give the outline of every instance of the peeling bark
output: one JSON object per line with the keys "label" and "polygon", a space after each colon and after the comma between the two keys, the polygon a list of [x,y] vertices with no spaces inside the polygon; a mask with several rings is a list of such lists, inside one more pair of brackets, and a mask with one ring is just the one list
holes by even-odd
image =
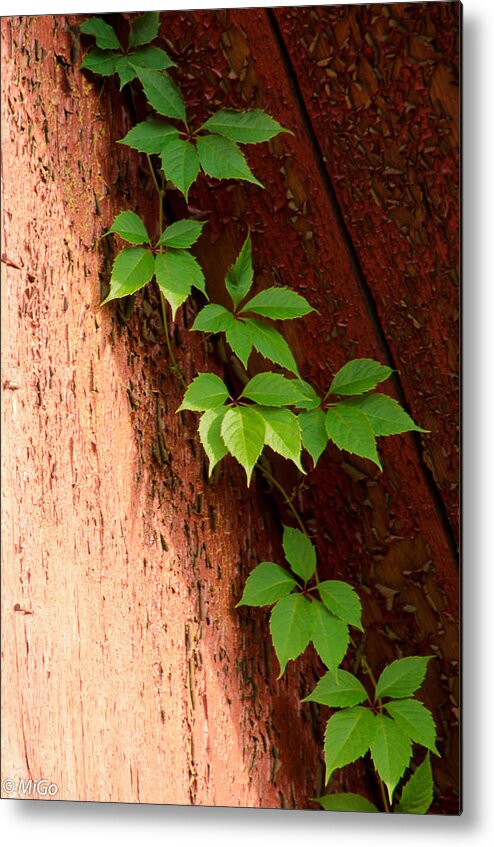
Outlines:
{"label": "peeling bark", "polygon": [[[46,778],[59,784],[58,799],[308,808],[323,788],[321,748],[325,711],[300,703],[321,670],[312,654],[291,666],[279,682],[264,610],[234,610],[247,574],[260,559],[280,560],[280,519],[285,511],[259,477],[247,491],[242,470],[227,459],[209,484],[192,414],[175,415],[182,392],[167,362],[157,300],[151,287],[127,304],[98,309],[116,245],[102,237],[117,210],[135,208],[154,232],[156,214],[149,175],[139,154],[114,144],[136,119],[129,96],[81,72],[76,17],[2,19],[3,237],[2,278],[4,482],[2,682],[5,694],[2,776]],[[197,248],[212,291],[220,300],[223,278],[250,223],[259,287],[281,280],[306,295],[320,313],[286,329],[304,376],[325,388],[335,368],[352,356],[372,356],[386,362],[388,351],[365,299],[354,256],[323,177],[318,153],[307,134],[304,113],[285,68],[281,38],[265,9],[162,14],[162,43],[188,70],[179,79],[192,115],[200,120],[210,108],[263,106],[296,133],[249,149],[248,159],[269,190],[235,184],[226,188],[204,178],[191,190],[190,207],[204,210],[211,221]],[[424,693],[439,725],[443,758],[433,764],[439,791],[435,812],[454,812],[457,807],[457,572],[454,551],[423,462],[443,435],[434,433],[421,442],[407,435],[382,444],[384,475],[378,475],[369,463],[330,450],[304,488],[282,461],[272,464],[288,489],[297,486],[297,505],[316,536],[323,576],[350,580],[362,594],[368,628],[367,653],[375,670],[403,653],[435,654]],[[199,370],[224,368],[220,350],[185,332],[196,312],[193,304],[183,307],[173,332],[187,380]],[[415,361],[407,352],[420,347],[422,326],[394,332],[391,318],[383,324],[388,345],[402,344],[395,394],[416,400]],[[363,765],[337,776],[338,786],[376,791]],[[445,374],[424,362],[424,370],[434,371],[434,393],[441,398]],[[182,200],[170,194],[168,213],[177,217],[187,212]],[[379,302],[382,292],[362,258],[366,280]],[[392,303],[402,322],[412,306]],[[280,27],[289,39],[291,20],[280,17]],[[418,399],[415,415],[426,426]],[[358,228],[349,210],[348,226]]]}

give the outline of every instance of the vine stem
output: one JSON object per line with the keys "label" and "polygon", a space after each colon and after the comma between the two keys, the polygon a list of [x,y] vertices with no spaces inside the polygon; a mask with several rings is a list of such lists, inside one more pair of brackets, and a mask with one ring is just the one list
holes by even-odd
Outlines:
{"label": "vine stem", "polygon": [[[302,518],[293,502],[293,492],[291,497],[281,483],[276,478],[261,459],[256,466],[272,487],[278,491],[300,530],[308,538],[309,536]],[[182,386],[187,389],[187,383],[175,356],[169,329],[166,300],[159,286],[158,286],[165,340],[172,370],[177,376]],[[148,169],[157,194],[158,204],[159,239],[163,231],[164,213],[164,200],[166,192],[166,182],[163,175],[159,176],[150,154],[146,154]],[[359,659],[362,670],[368,677],[376,693],[377,683],[374,674],[365,656],[361,655]],[[387,814],[391,811],[385,784],[376,770],[383,808]],[[374,696],[374,701],[369,695],[369,704],[382,710],[382,701]],[[321,402],[320,407],[324,407],[332,393],[329,387]],[[134,89],[131,82],[130,91],[134,111],[137,115]],[[316,584],[315,588],[319,586],[319,578],[316,566],[314,577]],[[158,253],[163,251],[163,247],[157,245],[154,249]],[[358,646],[351,637],[350,642],[356,651]],[[188,124],[184,121],[187,135],[191,135]],[[309,592],[315,589],[313,588],[308,588]]]}
{"label": "vine stem", "polygon": [[[147,161],[150,174],[152,178],[157,192],[159,193],[160,191],[155,172],[152,162],[150,154],[146,154]],[[134,85],[131,80],[129,87],[134,112],[137,119],[138,112],[136,102]]]}
{"label": "vine stem", "polygon": [[[282,485],[271,473],[264,465],[259,462],[258,467],[268,481],[279,491],[283,498],[285,503],[296,521],[303,534],[309,537],[306,528],[300,515],[293,503],[293,498],[290,497]],[[317,586],[319,585],[319,580],[317,564],[313,575]]]}
{"label": "vine stem", "polygon": [[390,807],[389,805],[385,787],[383,781],[377,773],[383,804],[385,813],[390,813]]}
{"label": "vine stem", "polygon": [[146,154],[148,165],[149,171],[158,194],[158,196],[161,192],[160,186],[159,186],[150,154]]}
{"label": "vine stem", "polygon": [[[360,662],[362,666],[364,673],[366,673],[375,689],[376,689],[377,683],[373,672],[368,662],[363,654],[360,659]],[[353,646],[356,648],[356,645],[352,638],[350,639]]]}
{"label": "vine stem", "polygon": [[[377,689],[377,682],[374,674],[365,656],[363,654],[360,658],[360,663],[364,672],[369,678],[375,690]],[[385,812],[390,814],[390,807],[387,796],[385,787],[383,782],[376,770],[376,774],[378,779],[379,787]],[[352,637],[350,637],[350,643],[356,650],[357,646]],[[378,706],[382,710],[382,703],[380,699],[376,701]],[[369,701],[372,705],[372,702],[369,697]]]}
{"label": "vine stem", "polygon": [[[160,287],[158,286],[161,308],[162,319],[165,336],[165,341],[171,363],[171,369],[177,376],[183,388],[187,389],[187,383],[175,356],[170,336],[165,299]],[[159,238],[163,230],[163,211],[165,192],[164,179],[160,187],[150,155],[146,154],[149,169],[158,197]],[[158,251],[163,250],[159,246]]]}
{"label": "vine stem", "polygon": [[277,489],[282,496],[286,505],[295,519],[299,527],[304,534],[308,535],[305,526],[299,513],[293,504],[292,499],[288,494],[282,485],[271,473],[264,465],[265,464],[258,463],[258,468],[269,482]]}
{"label": "vine stem", "polygon": [[176,373],[183,388],[187,389],[187,383],[174,355],[173,348],[170,337],[166,309],[166,302],[161,290],[158,285],[161,307],[162,317],[165,336],[165,341],[169,355],[172,364],[171,368],[174,373]]}
{"label": "vine stem", "polygon": [[161,188],[159,191],[159,224],[160,238],[163,231],[163,204],[165,192],[165,188]]}

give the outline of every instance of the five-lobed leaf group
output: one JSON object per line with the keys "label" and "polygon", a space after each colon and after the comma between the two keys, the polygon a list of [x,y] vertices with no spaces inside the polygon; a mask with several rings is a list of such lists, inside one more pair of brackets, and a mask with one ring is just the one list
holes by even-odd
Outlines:
{"label": "five-lobed leaf group", "polygon": [[[431,714],[421,701],[413,697],[424,679],[430,657],[407,657],[394,661],[383,669],[372,697],[357,676],[340,667],[349,645],[348,625],[361,628],[361,605],[357,594],[348,584],[337,580],[319,581],[316,576],[316,552],[312,541],[299,529],[285,526],[283,530],[283,548],[290,570],[272,562],[261,562],[248,577],[239,605],[255,606],[274,605],[270,618],[270,631],[280,666],[280,676],[284,673],[287,663],[301,655],[311,641],[329,670],[303,702],[315,702],[337,710],[328,720],[325,735],[326,782],[333,772],[370,753],[376,770],[386,787],[391,804],[395,790],[411,761],[413,742],[437,754],[435,725]],[[368,801],[350,796],[333,800],[334,794],[319,800],[325,809],[362,810]],[[415,797],[415,781],[423,795],[416,808],[432,801],[431,791],[423,787],[419,775],[403,792],[400,811],[408,809],[403,797]],[[315,585],[307,591],[307,586],[314,577]],[[314,597],[315,590],[319,595],[319,600]]]}
{"label": "five-lobed leaf group", "polygon": [[150,245],[125,248],[115,257],[110,282],[110,291],[102,305],[116,299],[131,295],[141,289],[155,277],[160,291],[164,298],[170,304],[174,318],[178,308],[189,296],[193,287],[206,294],[204,274],[197,260],[189,251],[199,237],[205,223],[191,219],[180,220],[166,227],[159,237],[156,247],[152,249],[150,238],[144,223],[134,211],[127,210],[117,215],[108,233],[115,233],[125,240],[135,245]]}
{"label": "five-lobed leaf group", "polygon": [[121,88],[139,76],[139,72],[145,69],[156,71],[160,71],[176,66],[164,49],[148,44],[157,37],[159,28],[159,12],[148,12],[134,18],[130,24],[127,50],[124,49],[113,27],[101,18],[93,17],[84,21],[80,28],[81,33],[95,37],[96,47],[87,52],[80,67],[103,76],[118,74]]}
{"label": "five-lobed leaf group", "polygon": [[[233,402],[227,387],[217,376],[205,374],[198,375],[189,386],[178,411],[190,410],[203,412],[214,410],[217,414],[200,421],[199,434],[210,461],[210,474],[219,460],[228,452],[242,465],[246,472],[248,482],[265,445],[277,453],[292,461],[303,471],[300,461],[301,447],[301,434],[296,415],[286,407],[296,402],[298,396],[296,381],[271,372],[256,375],[248,381],[237,401]],[[210,375],[224,387],[212,405],[207,389]],[[222,423],[215,439],[216,448],[213,452],[209,431],[220,415]],[[231,406],[225,407],[226,401],[231,400]]]}
{"label": "five-lobed leaf group", "polygon": [[261,182],[253,174],[239,145],[266,141],[281,132],[288,132],[279,123],[261,110],[240,111],[222,110],[211,116],[203,125],[193,132],[188,129],[185,103],[179,90],[167,74],[159,70],[138,67],[135,74],[142,84],[148,102],[160,116],[177,120],[185,126],[181,131],[173,125],[161,120],[146,120],[133,127],[120,142],[141,152],[159,155],[166,178],[187,198],[189,190],[201,170],[208,176],[217,179],[237,179],[247,181],[263,187]]}
{"label": "five-lobed leaf group", "polygon": [[286,287],[271,287],[260,292],[247,301],[243,302],[251,290],[254,280],[251,238],[249,234],[246,238],[237,258],[226,274],[225,286],[233,306],[233,312],[218,304],[208,304],[198,313],[192,329],[196,331],[215,332],[225,332],[226,341],[246,369],[253,349],[272,362],[293,373],[298,375],[298,368],[289,346],[282,334],[273,325],[263,322],[259,317],[274,320],[283,320],[300,318],[310,313],[313,309],[305,298],[296,292]]}
{"label": "five-lobed leaf group", "polygon": [[141,84],[148,104],[162,117],[178,121],[185,127],[181,131],[172,124],[159,120],[146,120],[133,127],[120,142],[145,153],[159,155],[166,178],[188,199],[188,192],[201,170],[208,176],[217,179],[239,179],[264,187],[251,170],[239,144],[255,144],[268,141],[281,132],[288,132],[272,117],[260,109],[245,111],[221,110],[210,116],[193,134],[189,130],[185,103],[179,88],[165,71],[177,65],[163,49],[148,44],[157,37],[159,29],[159,12],[149,12],[132,19],[130,26],[128,48],[124,50],[113,27],[99,17],[88,18],[81,26],[81,32],[95,37],[96,47],[86,53],[81,67],[103,76],[118,74],[121,88],[137,78]]}
{"label": "five-lobed leaf group", "polygon": [[349,625],[360,626],[361,605],[358,596],[348,584],[338,581],[316,582],[314,587],[319,593],[319,600],[314,596],[313,589],[306,591],[307,586],[315,576],[317,564],[315,547],[307,535],[298,528],[283,526],[283,550],[291,571],[273,563],[264,562],[255,568],[247,579],[242,597],[237,605],[263,606],[275,604],[271,614],[270,627],[274,648],[280,664],[281,677],[289,660],[297,658],[311,641],[332,675],[336,675],[349,645]]}
{"label": "five-lobed leaf group", "polygon": [[[394,791],[410,763],[413,743],[419,744],[438,755],[436,744],[436,728],[431,714],[421,701],[413,696],[422,683],[430,657],[414,657],[396,660],[384,669],[377,683],[372,699],[357,677],[347,671],[339,669],[336,675],[328,673],[320,680],[313,691],[305,698],[305,702],[315,702],[339,710],[328,721],[325,738],[326,782],[330,779],[333,772],[370,752],[374,765],[387,790],[390,802],[392,802]],[[379,706],[379,711],[362,705],[367,700],[371,706]],[[396,698],[382,703],[382,697]]]}
{"label": "five-lobed leaf group", "polygon": [[[376,442],[376,437],[413,431],[424,432],[394,399],[379,392],[369,393],[390,376],[393,370],[371,359],[360,358],[349,361],[336,373],[326,394],[329,403],[327,408],[307,408],[299,417],[302,433],[302,443],[316,465],[329,440],[340,449],[370,460],[382,470]],[[343,400],[332,400],[337,396],[344,396]]]}
{"label": "five-lobed leaf group", "polygon": [[199,374],[187,388],[178,411],[186,410],[204,412],[214,409],[217,419],[221,414],[221,426],[215,439],[216,448],[213,452],[209,431],[215,420],[211,415],[199,425],[199,435],[210,461],[210,474],[219,460],[229,452],[244,467],[249,485],[253,470],[265,446],[294,463],[304,473],[301,461],[301,432],[297,417],[288,407],[296,405],[299,395],[298,381],[273,372],[263,372],[253,377],[248,381],[239,397],[234,401],[224,383],[216,375],[214,379],[222,382],[223,390],[212,407],[207,391],[207,374]]}

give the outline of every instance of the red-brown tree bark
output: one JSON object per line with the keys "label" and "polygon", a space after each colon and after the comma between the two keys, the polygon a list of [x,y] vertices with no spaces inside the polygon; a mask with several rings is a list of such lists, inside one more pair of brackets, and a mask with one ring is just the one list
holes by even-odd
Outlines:
{"label": "red-brown tree bark", "polygon": [[[140,154],[115,144],[135,120],[131,98],[115,86],[80,72],[79,17],[2,19],[3,232],[2,285],[4,424],[3,637],[4,735],[2,776],[44,777],[60,785],[57,798],[306,808],[323,789],[321,748],[325,714],[300,703],[320,671],[311,654],[291,666],[279,682],[264,611],[234,610],[247,574],[260,559],[280,561],[280,519],[288,519],[283,506],[258,477],[248,491],[242,470],[228,459],[209,484],[193,414],[175,415],[182,391],[167,362],[157,301],[152,288],[137,296],[131,313],[125,306],[97,307],[111,267],[112,245],[102,235],[119,209],[136,208],[154,233],[157,217],[150,178]],[[456,562],[449,528],[427,469],[444,434],[421,416],[414,354],[423,339],[420,321],[399,329],[413,305],[392,300],[395,318],[379,322],[382,291],[363,257],[356,268],[358,218],[342,204],[345,232],[328,176],[307,126],[307,115],[291,74],[307,89],[303,72],[286,67],[293,20],[260,10],[162,14],[161,41],[182,67],[177,76],[192,115],[198,120],[220,106],[265,108],[295,133],[249,150],[249,162],[269,190],[235,184],[226,188],[204,178],[191,191],[190,210],[202,209],[210,221],[198,249],[212,295],[221,299],[224,276],[250,224],[253,235],[257,285],[272,284],[273,276],[305,294],[320,312],[287,330],[304,376],[325,388],[336,368],[355,355],[383,360],[399,344],[399,370],[392,389],[433,432],[420,440],[405,435],[382,444],[383,475],[368,464],[331,449],[297,495],[297,505],[315,535],[324,576],[349,579],[361,593],[368,630],[366,651],[376,672],[401,653],[435,654],[424,691],[437,720],[443,759],[434,761],[438,813],[457,810],[458,603]],[[174,332],[179,358],[189,381],[197,371],[224,368],[219,350],[185,331],[194,318],[194,304],[181,309]],[[363,768],[355,768],[347,779],[373,796],[375,785]],[[457,293],[445,283],[438,317],[453,315]],[[444,371],[424,364],[435,397],[443,397]],[[452,255],[457,235],[454,217],[437,237]],[[301,482],[281,461],[273,465],[288,489]],[[186,206],[172,191],[168,214],[182,216]],[[361,273],[378,301],[377,318],[362,287]],[[354,175],[338,172],[337,186],[353,183]],[[310,68],[322,60],[308,51]]]}

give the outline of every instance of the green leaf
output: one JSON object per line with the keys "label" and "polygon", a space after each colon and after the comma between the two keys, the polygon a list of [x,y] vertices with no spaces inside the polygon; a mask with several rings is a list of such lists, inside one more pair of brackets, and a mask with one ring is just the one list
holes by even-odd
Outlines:
{"label": "green leaf", "polygon": [[326,416],[326,430],[330,439],[335,443],[338,448],[371,460],[382,470],[376,447],[375,436],[368,419],[359,409],[351,407],[345,403],[340,403],[328,409]]}
{"label": "green leaf", "polygon": [[196,411],[204,411],[216,409],[224,404],[229,396],[228,390],[221,378],[215,374],[211,373],[200,373],[187,388],[182,403],[177,411],[189,410]]}
{"label": "green leaf", "polygon": [[132,19],[130,26],[129,41],[129,48],[147,44],[157,37],[159,29],[159,11],[150,11]]}
{"label": "green leaf", "polygon": [[234,322],[233,314],[219,304],[207,304],[197,315],[191,330],[196,331],[211,332],[215,333],[227,330]]}
{"label": "green leaf", "polygon": [[177,137],[171,137],[166,139],[161,152],[161,156],[162,166],[166,176],[181,192],[187,201],[189,189],[196,179],[199,172],[199,162],[196,149],[192,144]]}
{"label": "green leaf", "polygon": [[283,539],[282,543],[285,556],[293,571],[306,582],[313,576],[316,568],[316,551],[314,546],[307,535],[300,530],[292,527],[283,526]]}
{"label": "green leaf", "polygon": [[227,411],[223,420],[221,432],[224,441],[229,451],[243,467],[247,476],[247,483],[249,486],[254,467],[263,449],[265,434],[265,425],[263,419],[253,408],[237,407]]}
{"label": "green leaf", "polygon": [[326,415],[324,411],[320,409],[316,409],[311,411],[303,411],[298,416],[299,424],[301,428],[302,440],[302,444],[312,457],[315,466],[326,447],[328,442],[328,437],[326,429]]}
{"label": "green leaf", "polygon": [[405,785],[402,792],[400,800],[393,811],[398,814],[426,814],[431,806],[433,799],[433,777],[429,754],[427,754],[423,762],[417,768]]}
{"label": "green leaf", "polygon": [[167,117],[179,119],[185,122],[186,118],[185,105],[181,93],[167,74],[162,71],[136,67],[136,73],[143,86],[144,92],[147,99],[151,106],[160,114]]}
{"label": "green leaf", "polygon": [[356,592],[348,583],[337,580],[328,580],[319,583],[317,587],[322,601],[329,611],[341,620],[362,630],[361,615],[362,609],[360,600]]}
{"label": "green leaf", "polygon": [[188,277],[182,274],[180,268],[176,268],[168,253],[156,254],[155,262],[156,281],[166,301],[170,304],[172,312],[173,319],[175,319],[176,311],[187,299],[191,293],[191,283]]}
{"label": "green leaf", "polygon": [[427,748],[439,756],[436,744],[436,728],[432,715],[422,702],[415,699],[402,699],[400,700],[393,700],[385,703],[384,707],[388,713],[394,720],[399,727],[415,742]]}
{"label": "green leaf", "polygon": [[300,396],[296,404],[297,408],[310,411],[317,410],[321,403],[321,399],[311,384],[300,378],[296,382],[296,383]]}
{"label": "green leaf", "polygon": [[375,436],[384,436],[398,434],[408,431],[428,432],[415,424],[413,420],[404,410],[397,401],[386,395],[379,393],[375,393],[343,401],[344,406],[357,409],[365,415],[373,431]]}
{"label": "green leaf", "polygon": [[352,360],[345,364],[336,374],[331,384],[329,391],[330,394],[351,395],[361,394],[374,388],[381,382],[389,378],[392,372],[392,369],[368,358],[361,358]]}
{"label": "green leaf", "polygon": [[164,255],[170,269],[177,274],[179,273],[189,280],[191,285],[206,295],[205,280],[202,269],[197,260],[189,251],[169,248]]}
{"label": "green leaf", "polygon": [[253,318],[245,318],[244,322],[249,331],[253,345],[260,354],[271,361],[298,375],[298,368],[292,353],[288,344],[282,335],[273,327]]}
{"label": "green leaf", "polygon": [[116,73],[117,62],[121,54],[108,52],[95,48],[87,53],[81,64],[81,69],[85,69],[97,74],[104,76],[110,76]]}
{"label": "green leaf", "polygon": [[226,339],[232,350],[247,369],[248,362],[252,349],[252,342],[250,333],[243,320],[238,320],[234,319],[233,324],[226,329]]}
{"label": "green leaf", "polygon": [[158,253],[155,258],[157,283],[165,298],[172,308],[173,320],[179,306],[188,298],[192,285],[204,293],[205,287],[205,282],[202,270],[193,255],[184,250],[177,250],[169,248],[165,253]]}
{"label": "green leaf", "polygon": [[175,66],[175,64],[166,53],[165,51],[160,48],[152,46],[148,46],[134,52],[121,56],[116,63],[116,70],[120,79],[120,90],[129,82],[137,77],[136,67],[140,67],[158,70],[163,70]]}
{"label": "green leaf", "polygon": [[328,782],[333,772],[338,768],[343,767],[355,761],[366,754],[371,744],[376,730],[375,715],[368,709],[361,706],[356,706],[339,711],[330,718],[326,726],[324,747],[326,764],[326,782]]}
{"label": "green leaf", "polygon": [[127,54],[128,61],[135,66],[156,70],[165,70],[172,67],[176,67],[176,64],[163,49],[156,46],[147,46],[134,52]]}
{"label": "green leaf", "polygon": [[323,604],[315,599],[312,604],[313,608],[313,624],[312,641],[321,659],[332,672],[336,672],[344,657],[349,645],[349,637],[348,626],[329,612]]}
{"label": "green leaf", "polygon": [[153,46],[148,46],[139,50],[122,56],[117,60],[116,69],[120,79],[120,90],[129,82],[136,78],[137,74],[136,67],[140,67],[157,70],[163,70],[175,66],[175,64],[163,49]]}
{"label": "green leaf", "polygon": [[190,219],[183,219],[177,221],[166,227],[159,239],[158,244],[174,248],[190,248],[198,239],[206,222],[202,222]]}
{"label": "green leaf", "polygon": [[263,372],[255,376],[248,382],[243,391],[242,396],[251,400],[260,405],[277,407],[294,404],[298,397],[298,392],[292,381],[282,375],[271,372]]}
{"label": "green leaf", "polygon": [[79,30],[84,34],[91,35],[95,37],[97,47],[103,50],[121,50],[121,44],[112,26],[107,23],[100,17],[92,17],[83,22]]}
{"label": "green leaf", "polygon": [[150,239],[146,228],[140,217],[132,211],[124,211],[117,215],[111,227],[108,231],[110,233],[115,233],[130,243],[137,244],[149,243]]}
{"label": "green leaf", "polygon": [[246,303],[241,310],[241,313],[250,312],[275,320],[282,320],[299,318],[313,311],[313,309],[305,298],[289,288],[283,287],[272,287],[262,291]]}
{"label": "green leaf", "polygon": [[296,659],[306,648],[310,640],[312,628],[312,610],[311,605],[302,594],[297,592],[279,601],[273,609],[270,618],[270,630],[274,646],[280,665],[280,673],[278,679],[283,675],[288,661]]}
{"label": "green leaf", "polygon": [[228,452],[221,435],[221,426],[224,415],[226,412],[226,407],[220,406],[221,407],[205,411],[201,416],[198,429],[201,442],[208,457],[209,463],[209,475],[210,477],[216,465]]}
{"label": "green leaf", "polygon": [[378,680],[376,690],[376,700],[383,697],[398,698],[408,698],[422,685],[427,671],[427,665],[432,656],[420,657],[415,656],[399,659],[394,661],[385,667]]}
{"label": "green leaf", "polygon": [[360,704],[367,699],[367,693],[360,680],[352,674],[344,670],[339,668],[336,674],[329,672],[324,675],[319,681],[314,690],[300,702],[314,702],[335,708],[349,707]]}
{"label": "green leaf", "polygon": [[252,571],[247,579],[241,599],[237,605],[260,606],[270,605],[290,594],[297,584],[291,575],[283,568],[273,562],[263,562]]}
{"label": "green leaf", "polygon": [[257,143],[267,141],[281,132],[289,132],[270,116],[261,110],[242,111],[226,110],[221,110],[208,119],[201,128],[225,137],[235,142],[244,143]]}
{"label": "green leaf", "polygon": [[197,148],[201,166],[206,174],[216,179],[239,179],[254,183],[260,187],[264,187],[254,175],[250,169],[244,156],[235,143],[218,135],[208,135],[197,138]]}
{"label": "green leaf", "polygon": [[371,744],[371,754],[374,765],[379,775],[386,786],[391,804],[394,790],[409,764],[412,753],[412,746],[409,738],[392,719],[381,714],[375,715],[376,731]]}
{"label": "green leaf", "polygon": [[116,61],[115,69],[118,74],[120,82],[120,90],[122,90],[124,86],[134,79],[136,75],[135,67],[129,64],[128,56],[122,55]]}
{"label": "green leaf", "polygon": [[127,145],[141,152],[152,154],[160,154],[166,141],[173,137],[178,138],[179,133],[178,129],[170,124],[161,121],[153,120],[147,120],[134,125],[124,138],[120,139],[118,143]]}
{"label": "green leaf", "polygon": [[124,297],[134,293],[146,285],[153,277],[155,270],[154,258],[150,251],[141,247],[126,248],[119,253],[114,261],[110,283],[110,292],[101,305],[104,305],[114,299]]}
{"label": "green leaf", "polygon": [[226,276],[225,285],[234,305],[235,309],[249,291],[252,285],[253,279],[252,252],[251,238],[249,233],[246,238],[235,262],[229,269]]}
{"label": "green leaf", "polygon": [[376,806],[364,797],[355,793],[340,793],[336,794],[331,794],[315,799],[325,811],[350,812],[370,812],[375,813],[379,811]]}
{"label": "green leaf", "polygon": [[301,437],[300,428],[296,417],[290,410],[279,408],[269,408],[260,406],[255,409],[262,417],[266,425],[265,444],[277,453],[292,462],[305,474],[300,461],[301,451]]}

